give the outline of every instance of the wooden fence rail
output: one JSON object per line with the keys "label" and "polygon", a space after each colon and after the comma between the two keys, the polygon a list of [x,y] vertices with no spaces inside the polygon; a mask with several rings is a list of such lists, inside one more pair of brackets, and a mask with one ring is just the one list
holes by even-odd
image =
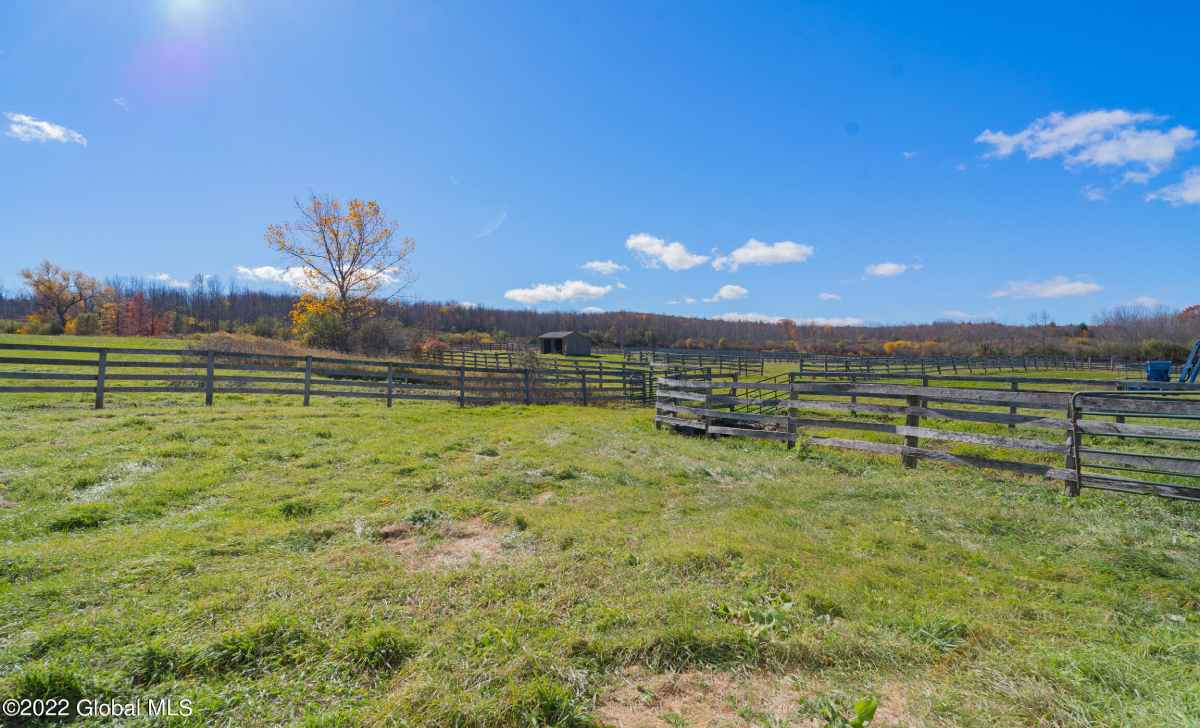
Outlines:
{"label": "wooden fence rail", "polygon": [[283,395],[300,397],[306,406],[313,397],[353,397],[381,399],[389,406],[397,399],[456,401],[460,406],[506,402],[533,404],[555,403],[590,404],[645,401],[652,397],[653,378],[650,372],[580,368],[554,369],[450,365],[437,363],[174,349],[116,348],[0,343],[0,394],[94,394],[94,407],[103,408],[108,397],[152,393],[202,393],[207,406],[224,394]]}
{"label": "wooden fence rail", "polygon": [[[791,449],[800,438],[810,444],[898,456],[906,467],[914,467],[921,459],[1042,476],[1066,482],[1071,496],[1084,487],[1154,494],[1173,498],[1200,500],[1200,406],[1200,389],[1147,392],[1057,392],[865,382],[800,381],[796,372],[764,382],[742,383],[739,391],[732,383],[663,378],[658,381],[655,424],[706,436],[731,436],[782,441]],[[1123,449],[1084,447],[1079,444],[1086,438],[1119,438]],[[1143,448],[1153,440],[1169,441],[1184,453]],[[948,443],[961,449],[956,453],[923,445],[922,441]],[[832,429],[860,433],[860,437],[832,437],[821,433]],[[1100,474],[1095,469],[1131,471],[1135,477]],[[1026,453],[1022,460],[1013,455],[993,456],[992,449]],[[1008,433],[980,432],[990,426],[1008,426]],[[1125,424],[1131,417],[1151,420],[1152,424]],[[902,442],[886,442],[877,436],[902,437]]]}

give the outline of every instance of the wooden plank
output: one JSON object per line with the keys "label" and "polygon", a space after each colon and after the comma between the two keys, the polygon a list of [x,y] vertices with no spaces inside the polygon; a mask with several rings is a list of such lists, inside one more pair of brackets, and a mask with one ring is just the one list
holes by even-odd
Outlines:
{"label": "wooden plank", "polygon": [[703,418],[714,419],[730,419],[751,422],[758,422],[782,425],[787,425],[789,419],[785,416],[765,415],[753,413],[738,412],[677,405],[666,403],[659,403],[658,408],[664,411],[696,415]]}
{"label": "wooden plank", "polygon": [[657,399],[675,399],[702,402],[706,402],[708,398],[704,395],[685,392],[667,391],[660,389],[656,393]]}
{"label": "wooden plank", "polygon": [[1000,460],[953,454],[925,448],[917,448],[887,443],[836,438],[814,437],[810,439],[813,444],[871,452],[879,454],[907,456],[964,466],[996,469],[1059,479],[1065,474],[1074,477],[1073,472],[1053,466]]}
{"label": "wooden plank", "polygon": [[1194,416],[1200,419],[1200,400],[1187,400],[1176,397],[1170,399],[1146,397],[1100,397],[1083,395],[1077,399],[1078,409],[1084,415],[1105,412],[1127,415],[1181,415]]}
{"label": "wooden plank", "polygon": [[1113,476],[1105,476],[1090,474],[1083,474],[1080,483],[1082,487],[1120,492],[1151,495],[1175,499],[1200,502],[1200,488],[1138,480]]}
{"label": "wooden plank", "polygon": [[1200,441],[1200,429],[1189,429],[1164,426],[1119,424],[1105,421],[1089,420],[1080,420],[1078,424],[1080,431],[1086,434],[1095,435],[1127,436],[1190,441]]}
{"label": "wooden plank", "polygon": [[681,379],[673,378],[660,378],[656,380],[659,387],[666,387],[680,389],[696,389],[700,390],[711,389],[715,386],[712,382],[700,380]]}
{"label": "wooden plank", "polygon": [[36,380],[86,381],[95,381],[99,375],[86,373],[32,372],[8,371],[0,371],[0,378],[7,379]]}
{"label": "wooden plank", "polygon": [[0,364],[34,364],[48,366],[96,367],[98,360],[90,359],[59,359],[23,357],[0,356]]}
{"label": "wooden plank", "polygon": [[705,427],[704,423],[699,421],[677,418],[665,416],[658,416],[654,419],[657,423],[703,431]]}
{"label": "wooden plank", "polygon": [[95,387],[69,386],[54,387],[46,386],[0,386],[0,393],[95,393]]}
{"label": "wooden plank", "polygon": [[105,350],[114,355],[119,354],[166,355],[168,356],[184,354],[188,351],[183,349],[122,348],[57,345],[6,343],[0,343],[0,350],[41,351],[55,352],[96,353]]}
{"label": "wooden plank", "polygon": [[884,423],[863,422],[840,420],[798,418],[795,424],[806,427],[870,431],[944,441],[986,445],[1016,449],[1044,452],[1061,453],[1065,451],[1065,447],[1060,444],[1018,438],[942,430],[928,427],[917,427]]}
{"label": "wooden plank", "polygon": [[106,381],[159,381],[182,382],[200,382],[204,380],[204,376],[197,374],[179,374],[157,373],[137,374],[115,373],[106,373]]}
{"label": "wooden plank", "polygon": [[793,440],[793,436],[787,432],[751,429],[747,429],[713,425],[710,424],[707,428],[707,432],[712,435],[723,435],[752,438],[757,439],[767,439],[783,441]]}
{"label": "wooden plank", "polygon": [[1200,476],[1200,459],[1178,457],[1163,455],[1120,452],[1091,448],[1079,447],[1082,465],[1086,467],[1090,464],[1098,464],[1118,466],[1129,466],[1129,470],[1154,470],[1162,474]]}

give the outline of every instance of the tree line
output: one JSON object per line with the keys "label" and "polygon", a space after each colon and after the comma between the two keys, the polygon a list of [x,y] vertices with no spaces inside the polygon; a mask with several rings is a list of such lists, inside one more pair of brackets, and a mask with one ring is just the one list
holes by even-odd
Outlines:
{"label": "tree line", "polygon": [[[597,346],[800,350],[825,353],[913,356],[1057,354],[1131,359],[1181,358],[1190,343],[1200,337],[1200,307],[1175,310],[1119,307],[1096,316],[1091,324],[1063,324],[1043,320],[1026,325],[940,321],[922,324],[840,327],[731,321],[628,311],[592,313],[503,309],[446,302],[395,300],[378,303],[378,314],[369,328],[382,328],[388,342],[371,350],[396,351],[442,339],[456,343],[503,341],[525,342],[550,330],[579,330],[589,335]],[[74,280],[76,274],[65,270],[67,295],[59,297],[56,289],[0,290],[0,328],[7,332],[104,334],[150,336],[221,332],[240,333],[272,338],[302,338],[289,317],[300,297],[295,293],[254,289],[236,280],[197,274],[186,287],[169,285],[154,278],[120,277],[100,281]],[[57,280],[63,282],[62,269],[50,264]]]}

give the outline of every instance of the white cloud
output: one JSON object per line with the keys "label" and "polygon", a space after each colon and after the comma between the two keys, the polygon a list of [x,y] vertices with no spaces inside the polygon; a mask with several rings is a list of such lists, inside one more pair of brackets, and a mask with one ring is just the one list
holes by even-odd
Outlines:
{"label": "white cloud", "polygon": [[4,116],[8,119],[10,123],[6,135],[24,142],[39,142],[54,141],[62,143],[75,143],[87,147],[87,139],[80,133],[60,125],[48,121],[40,120],[28,115],[9,112],[5,112]]}
{"label": "white cloud", "polygon": [[1099,292],[1103,290],[1102,286],[1094,282],[1081,280],[1073,280],[1065,276],[1059,275],[1043,281],[1009,281],[1005,288],[996,290],[992,293],[992,297],[1009,297],[1021,299],[1028,298],[1057,298],[1087,295]]}
{"label": "white cloud", "polygon": [[705,302],[712,303],[723,301],[734,300],[745,298],[749,293],[748,289],[738,285],[732,284],[727,284],[722,286],[713,296],[705,299]]}
{"label": "white cloud", "polygon": [[813,246],[787,241],[781,241],[770,244],[751,238],[745,244],[731,252],[728,256],[719,256],[714,259],[712,265],[714,269],[737,271],[740,265],[772,265],[784,263],[798,263],[806,261],[815,252]]}
{"label": "white cloud", "polygon": [[468,301],[461,301],[454,304],[454,305],[460,308],[469,309],[474,309],[480,306],[476,303]]}
{"label": "white cloud", "polygon": [[[236,273],[240,278],[258,282],[279,284],[309,291],[320,291],[330,288],[319,276],[301,266],[278,268],[270,265],[253,267],[239,265],[234,267]],[[390,268],[377,273],[376,269],[368,268],[362,271],[362,277],[378,275],[377,281],[386,286],[395,282],[396,269]]]}
{"label": "white cloud", "polygon": [[528,288],[511,289],[505,292],[504,297],[510,300],[527,305],[533,305],[550,302],[564,302],[578,300],[592,300],[603,296],[611,292],[613,286],[599,286],[576,280],[570,280],[559,284],[552,284],[540,283]]}
{"label": "white cloud", "polygon": [[1132,300],[1132,305],[1148,308],[1157,308],[1163,306],[1163,302],[1155,298],[1148,296],[1139,296]]}
{"label": "white cloud", "polygon": [[693,304],[697,303],[697,299],[693,297],[685,297],[681,299],[672,299],[668,301],[668,305],[689,304]]}
{"label": "white cloud", "polygon": [[615,283],[617,289],[627,289],[627,285],[624,283],[619,281]]}
{"label": "white cloud", "polygon": [[498,231],[505,223],[508,215],[508,211],[503,209],[487,222],[481,230],[475,235],[475,239],[480,239],[488,237]]}
{"label": "white cloud", "polygon": [[128,105],[127,100],[123,97],[116,97],[111,100],[116,106],[120,107],[123,111],[128,111]]}
{"label": "white cloud", "polygon": [[668,243],[664,240],[645,233],[638,233],[627,237],[626,248],[634,252],[645,267],[656,268],[662,265],[673,271],[686,270],[700,265],[709,260],[709,256],[690,253],[681,242]]}
{"label": "white cloud", "polygon": [[611,275],[618,272],[628,270],[628,267],[611,260],[597,260],[585,262],[580,268],[589,270],[602,275]]}
{"label": "white cloud", "polygon": [[1056,112],[1036,120],[1022,131],[1010,134],[989,129],[978,135],[974,141],[993,147],[985,156],[1004,158],[1019,150],[1032,160],[1062,157],[1066,166],[1121,167],[1138,164],[1138,169],[1126,171],[1123,181],[1141,183],[1160,173],[1178,153],[1196,145],[1196,131],[1180,125],[1165,130],[1146,128],[1140,125],[1161,123],[1166,117],[1147,112],[1133,112],[1119,109],[1089,111],[1072,115]]}
{"label": "white cloud", "polygon": [[239,277],[260,282],[276,283],[301,288],[307,287],[308,280],[302,267],[279,268],[272,266],[247,267],[239,265],[235,267],[235,271]]}
{"label": "white cloud", "polygon": [[811,318],[795,319],[795,322],[800,325],[830,326],[832,327],[861,326],[865,324],[865,320],[858,317],[815,317]]}
{"label": "white cloud", "polygon": [[1086,200],[1093,202],[1103,201],[1107,198],[1107,193],[1105,189],[1092,185],[1086,185],[1081,189],[1081,193]]}
{"label": "white cloud", "polygon": [[957,309],[943,310],[942,315],[948,319],[959,321],[985,321],[989,319],[989,316],[981,314],[973,314]]}
{"label": "white cloud", "polygon": [[963,163],[958,163],[955,168],[957,172],[966,172],[969,168],[967,164]]}
{"label": "white cloud", "polygon": [[1174,206],[1178,206],[1190,204],[1200,204],[1200,167],[1193,167],[1185,173],[1181,181],[1158,190],[1147,195],[1147,200],[1159,200],[1167,202]]}
{"label": "white cloud", "polygon": [[162,272],[151,277],[155,280],[161,282],[170,287],[179,288],[186,288],[190,286],[190,282],[182,280],[175,279],[167,273]]}
{"label": "white cloud", "polygon": [[[831,326],[860,326],[865,324],[865,320],[857,317],[814,317],[792,319],[797,325]],[[785,321],[787,317],[782,317],[750,312],[743,313],[737,312],[733,312],[716,315],[711,318],[718,320],[737,322],[772,323],[779,323]]]}
{"label": "white cloud", "polygon": [[826,301],[840,301],[842,297],[838,294],[830,292],[820,292],[818,295],[819,300]]}
{"label": "white cloud", "polygon": [[910,160],[915,158],[918,156],[918,152],[912,151],[902,151],[902,157],[906,160]]}
{"label": "white cloud", "polygon": [[757,313],[745,313],[732,312],[715,315],[711,318],[717,320],[735,322],[774,323],[778,323],[784,320],[784,317],[773,316]]}
{"label": "white cloud", "polygon": [[605,309],[593,306],[588,306],[590,307],[585,307],[580,310],[581,313],[590,314],[604,313],[607,311]]}
{"label": "white cloud", "polygon": [[891,262],[882,262],[866,266],[864,273],[868,276],[875,277],[893,277],[898,276],[906,272],[920,270],[923,266],[919,264],[906,264]]}

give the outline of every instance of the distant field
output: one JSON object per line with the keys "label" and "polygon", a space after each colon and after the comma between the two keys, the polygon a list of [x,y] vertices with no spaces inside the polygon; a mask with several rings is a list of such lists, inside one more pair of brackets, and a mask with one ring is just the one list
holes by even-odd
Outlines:
{"label": "distant field", "polygon": [[99,413],[66,399],[37,407],[0,403],[0,695],[190,696],[198,712],[176,724],[353,726],[706,725],[807,726],[824,710],[871,694],[881,701],[879,726],[1171,726],[1200,724],[1200,511],[1192,504],[1088,492],[1072,502],[1044,481],[927,465],[910,472],[887,460],[737,440],[710,441],[654,431],[647,409],[500,406],[483,408],[322,400],[312,406],[231,395],[209,410],[191,398],[174,408],[121,403]]}

